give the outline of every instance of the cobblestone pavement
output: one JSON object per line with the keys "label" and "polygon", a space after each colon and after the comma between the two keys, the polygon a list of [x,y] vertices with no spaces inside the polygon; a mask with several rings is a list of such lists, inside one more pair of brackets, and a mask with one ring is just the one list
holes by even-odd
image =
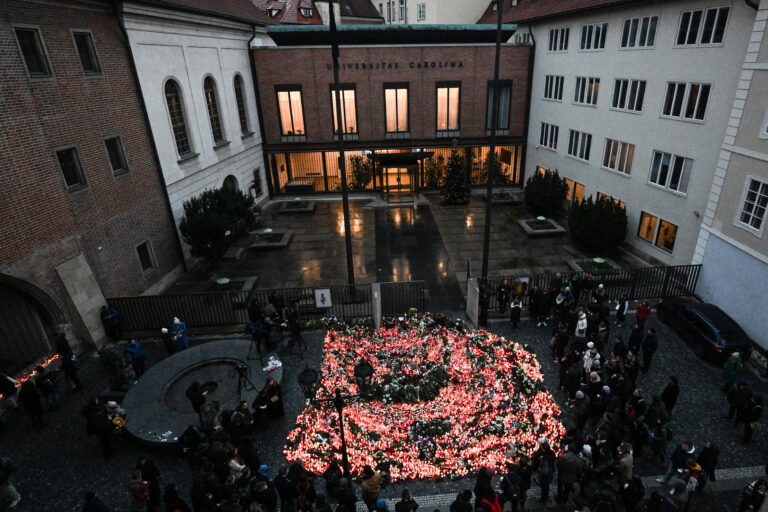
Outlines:
{"label": "cobblestone pavement", "polygon": [[[48,426],[40,430],[32,429],[30,419],[17,410],[3,417],[5,426],[0,431],[0,454],[14,458],[18,466],[11,479],[24,497],[17,511],[80,511],[85,493],[93,488],[115,510],[128,510],[127,478],[140,454],[147,455],[157,463],[163,473],[163,483],[178,482],[182,496],[188,496],[191,473],[180,455],[172,450],[150,450],[129,439],[116,439],[116,454],[104,462],[96,439],[85,435],[85,422],[79,411],[89,397],[100,394],[106,387],[106,377],[96,357],[86,356],[82,359],[80,374],[85,386],[83,392],[71,393],[61,378],[62,408],[48,415]],[[726,409],[724,396],[720,390],[720,370],[695,358],[689,348],[665,327],[652,320],[659,332],[660,346],[649,374],[640,378],[640,384],[649,394],[658,393],[665,384],[666,376],[673,373],[680,378],[682,392],[673,417],[675,443],[687,436],[699,447],[708,439],[718,439],[721,447],[721,468],[750,468],[742,472],[728,471],[722,472],[720,480],[754,475],[766,462],[768,451],[768,437],[765,430],[756,432],[752,443],[746,446],[740,443],[740,432],[728,426],[722,416]],[[262,460],[275,469],[284,461],[282,443],[305,403],[295,377],[305,364],[318,369],[321,359],[322,332],[306,333],[308,348],[303,360],[294,355],[284,358],[284,391],[286,416],[266,427],[259,439]],[[545,382],[559,403],[563,404],[564,396],[557,388],[557,368],[549,355],[549,330],[523,320],[519,329],[512,331],[508,322],[493,323],[488,330],[529,345],[538,354],[545,374]],[[465,480],[440,482],[418,481],[392,485],[383,490],[383,496],[393,500],[406,484],[422,504],[422,510],[446,510],[456,493],[472,486],[473,482]],[[736,510],[743,478],[698,501],[691,510],[718,512]],[[663,469],[640,459],[636,465],[637,473],[649,477],[660,473]],[[148,366],[164,357],[161,344],[147,342]],[[768,386],[753,375],[744,373],[756,389],[765,394]],[[226,337],[193,338],[192,344]]]}

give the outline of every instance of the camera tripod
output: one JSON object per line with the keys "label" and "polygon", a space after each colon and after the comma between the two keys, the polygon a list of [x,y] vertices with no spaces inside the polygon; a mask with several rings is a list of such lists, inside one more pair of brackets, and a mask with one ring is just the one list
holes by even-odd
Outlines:
{"label": "camera tripod", "polygon": [[237,392],[237,403],[238,407],[242,400],[242,393],[245,391],[255,390],[257,389],[254,383],[250,379],[248,374],[250,370],[247,366],[238,364],[234,367],[238,377]]}

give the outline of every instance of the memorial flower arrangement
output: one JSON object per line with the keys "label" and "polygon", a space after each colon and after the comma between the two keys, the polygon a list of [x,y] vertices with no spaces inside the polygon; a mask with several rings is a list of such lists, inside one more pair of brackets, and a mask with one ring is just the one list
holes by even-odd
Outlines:
{"label": "memorial flower arrangement", "polygon": [[[392,480],[426,478],[460,478],[483,466],[503,470],[507,461],[514,461],[524,454],[529,455],[538,447],[537,439],[545,436],[556,449],[565,431],[558,418],[560,411],[542,385],[542,376],[537,359],[520,344],[483,331],[466,331],[460,323],[453,324],[443,316],[415,315],[386,322],[379,330],[362,327],[349,327],[335,321],[326,336],[317,399],[330,398],[338,387],[343,394],[359,394],[353,375],[353,367],[364,357],[375,370],[370,386],[364,398],[344,408],[344,425],[351,471],[358,475],[366,464],[388,469]],[[301,459],[306,469],[321,474],[340,450],[338,415],[332,406],[307,403],[285,445],[285,454],[289,461]]]}

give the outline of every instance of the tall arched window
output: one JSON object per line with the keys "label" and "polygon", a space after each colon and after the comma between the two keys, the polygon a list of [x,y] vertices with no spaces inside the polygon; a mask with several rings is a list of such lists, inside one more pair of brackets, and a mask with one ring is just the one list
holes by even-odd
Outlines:
{"label": "tall arched window", "polygon": [[217,101],[215,83],[211,77],[207,77],[204,82],[204,89],[211,128],[214,141],[217,144],[224,142],[223,130],[222,129]]}
{"label": "tall arched window", "polygon": [[177,149],[179,156],[184,156],[193,152],[190,144],[178,84],[174,80],[169,80],[165,86],[165,95],[173,132]]}
{"label": "tall arched window", "polygon": [[234,88],[237,105],[239,120],[242,134],[245,134],[249,132],[248,119],[243,88],[243,81],[240,75],[235,75],[234,80]]}

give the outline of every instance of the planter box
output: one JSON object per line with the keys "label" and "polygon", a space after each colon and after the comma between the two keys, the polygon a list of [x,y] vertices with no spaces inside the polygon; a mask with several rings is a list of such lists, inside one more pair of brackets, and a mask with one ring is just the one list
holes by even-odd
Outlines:
{"label": "planter box", "polygon": [[292,231],[285,231],[283,232],[264,233],[262,232],[250,232],[255,241],[250,246],[251,249],[259,250],[264,249],[281,249],[288,246],[292,237]]}
{"label": "planter box", "polygon": [[527,222],[538,222],[536,218],[531,219],[517,219],[516,222],[524,231],[528,237],[536,237],[558,235],[566,232],[567,230],[555,221],[549,218],[547,220],[553,227],[549,229],[533,229]]}
{"label": "planter box", "polygon": [[281,214],[311,214],[314,212],[316,205],[316,201],[304,200],[287,201],[281,202],[278,211]]}
{"label": "planter box", "polygon": [[[503,192],[495,192],[493,195],[493,199],[492,204],[517,204],[522,203],[523,199],[523,192],[513,192],[505,191]],[[483,193],[482,197],[483,201],[487,201],[487,195]]]}

